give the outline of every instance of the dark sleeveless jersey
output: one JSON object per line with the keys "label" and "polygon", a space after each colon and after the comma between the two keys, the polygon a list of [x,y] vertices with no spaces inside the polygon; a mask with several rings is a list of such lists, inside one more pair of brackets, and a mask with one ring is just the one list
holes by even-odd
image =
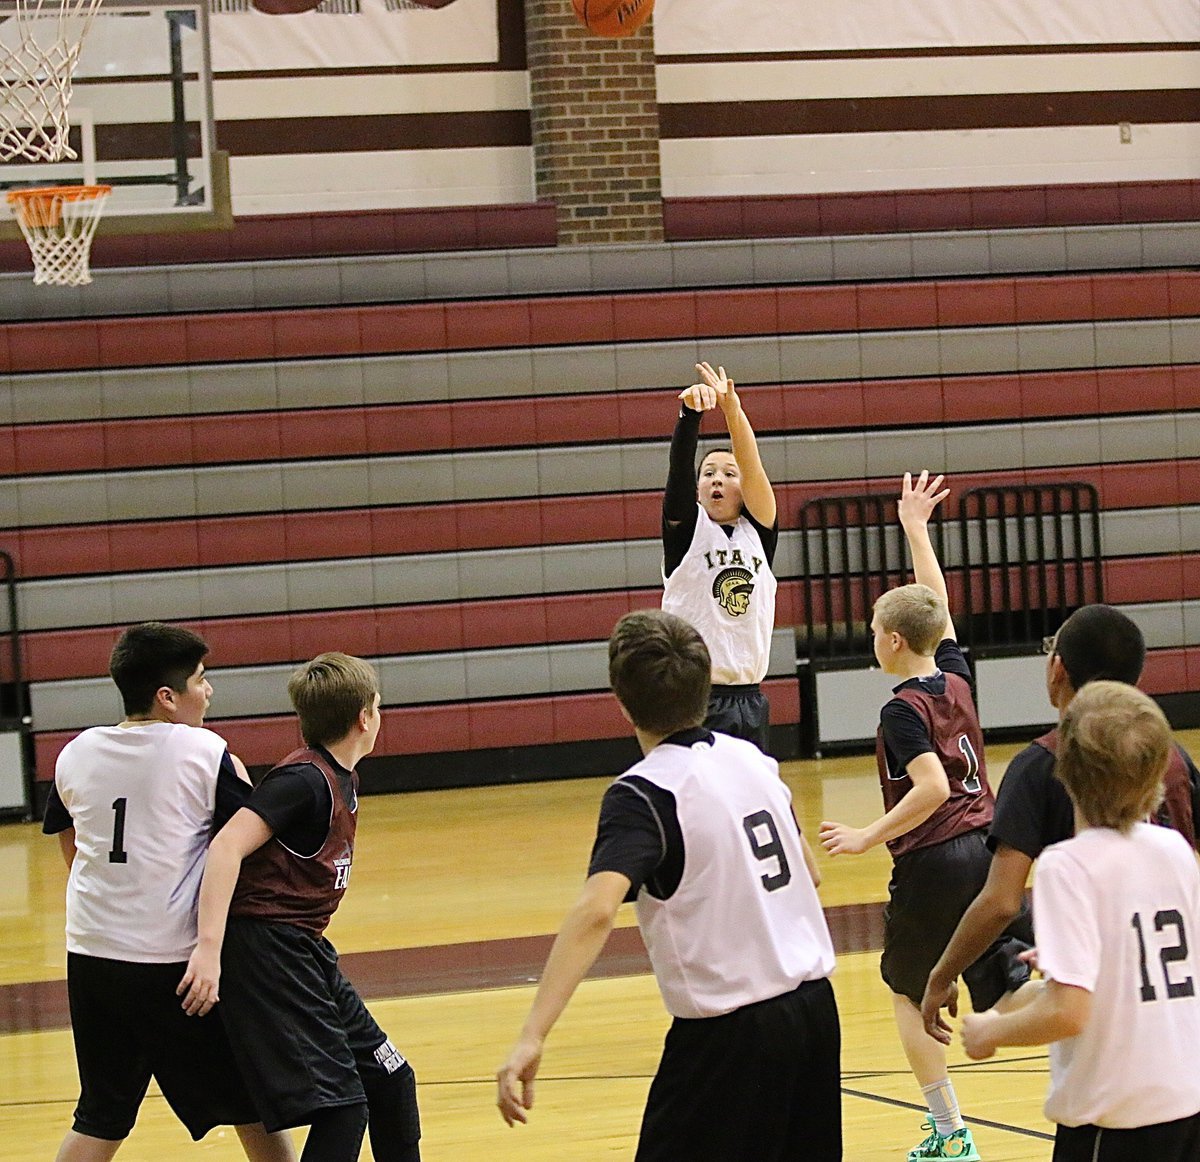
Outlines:
{"label": "dark sleeveless jersey", "polygon": [[[1164,800],[1152,817],[1150,821],[1180,832],[1194,849],[1196,848],[1196,830],[1193,804],[1196,791],[1193,786],[1192,777],[1186,757],[1177,745],[1172,745],[1167,769],[1163,777],[1164,789]],[[1059,731],[1055,728],[1035,740],[1035,744],[1055,756]]]}
{"label": "dark sleeveless jersey", "polygon": [[348,805],[338,785],[337,774],[318,751],[303,747],[284,758],[274,769],[308,763],[320,770],[329,788],[332,806],[326,839],[314,856],[302,856],[289,849],[275,837],[244,859],[229,911],[230,916],[246,917],[296,925],[319,935],[325,930],[346,891],[352,862],[356,824],[358,774],[352,773],[353,806]]}
{"label": "dark sleeveless jersey", "polygon": [[[926,821],[886,844],[894,858],[989,825],[994,812],[994,797],[987,780],[982,734],[969,683],[959,674],[943,671],[944,692],[938,693],[916,680],[901,686],[893,693],[893,701],[901,701],[913,709],[925,725],[932,752],[938,756],[948,779],[949,797]],[[876,755],[885,808],[890,811],[914,786],[905,769],[890,771],[882,724],[877,733]]]}

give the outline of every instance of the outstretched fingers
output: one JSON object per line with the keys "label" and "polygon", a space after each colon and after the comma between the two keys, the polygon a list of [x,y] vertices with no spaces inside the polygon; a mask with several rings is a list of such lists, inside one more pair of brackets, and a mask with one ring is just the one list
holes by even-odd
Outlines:
{"label": "outstretched fingers", "polygon": [[711,410],[717,406],[717,390],[707,383],[699,383],[691,386],[679,394],[679,399],[691,410],[701,412]]}

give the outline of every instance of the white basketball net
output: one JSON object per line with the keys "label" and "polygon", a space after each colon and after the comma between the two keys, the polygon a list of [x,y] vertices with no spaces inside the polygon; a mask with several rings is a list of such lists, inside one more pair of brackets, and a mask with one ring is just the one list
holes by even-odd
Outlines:
{"label": "white basketball net", "polygon": [[21,158],[37,162],[53,162],[77,156],[68,143],[68,114],[73,78],[83,41],[101,0],[9,0],[0,7],[0,93],[0,160],[9,161]]}
{"label": "white basketball net", "polygon": [[103,206],[111,191],[111,185],[58,187],[11,191],[7,198],[14,206],[19,223],[31,250],[35,270],[34,283],[69,286],[83,285],[92,282],[89,266],[90,249]]}

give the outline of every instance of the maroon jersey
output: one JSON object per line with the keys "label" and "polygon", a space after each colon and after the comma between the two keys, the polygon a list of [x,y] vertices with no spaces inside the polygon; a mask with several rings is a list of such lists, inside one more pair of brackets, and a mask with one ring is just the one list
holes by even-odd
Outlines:
{"label": "maroon jersey", "polygon": [[[959,674],[943,671],[929,679],[915,679],[898,687],[891,700],[909,706],[922,721],[929,744],[925,749],[937,755],[945,771],[949,786],[949,797],[926,821],[886,844],[894,858],[989,825],[994,813],[994,796],[987,780],[982,733],[968,680]],[[885,809],[890,810],[913,788],[905,764],[897,759],[882,723],[877,734],[877,760]]]}
{"label": "maroon jersey", "polygon": [[[1192,793],[1192,781],[1186,758],[1178,746],[1172,746],[1166,772],[1163,777],[1164,789],[1164,800],[1150,821],[1179,831],[1196,849],[1196,835]],[[1055,756],[1059,731],[1055,728],[1034,741],[1039,746]]]}
{"label": "maroon jersey", "polygon": [[338,785],[337,775],[323,756],[315,750],[304,747],[288,755],[274,769],[311,763],[322,774],[329,788],[332,806],[325,841],[313,856],[304,856],[288,849],[279,839],[274,837],[244,860],[228,914],[296,925],[318,935],[324,931],[337,908],[348,885],[356,829],[357,775],[352,772],[352,805],[348,804]]}

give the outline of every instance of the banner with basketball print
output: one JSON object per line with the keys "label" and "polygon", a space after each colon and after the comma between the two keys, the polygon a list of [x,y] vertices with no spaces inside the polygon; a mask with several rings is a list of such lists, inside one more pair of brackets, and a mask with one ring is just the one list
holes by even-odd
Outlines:
{"label": "banner with basketball print", "polygon": [[498,53],[498,0],[211,0],[211,37],[213,73],[351,69],[495,63]]}
{"label": "banner with basketball print", "polygon": [[898,4],[891,0],[850,0],[817,4],[770,0],[657,0],[654,19],[656,52],[661,56],[700,54],[752,54],[821,51],[1016,45],[1065,45],[1188,42],[1200,40],[1200,4],[1195,0],[1012,0],[939,0],[914,4]]}

